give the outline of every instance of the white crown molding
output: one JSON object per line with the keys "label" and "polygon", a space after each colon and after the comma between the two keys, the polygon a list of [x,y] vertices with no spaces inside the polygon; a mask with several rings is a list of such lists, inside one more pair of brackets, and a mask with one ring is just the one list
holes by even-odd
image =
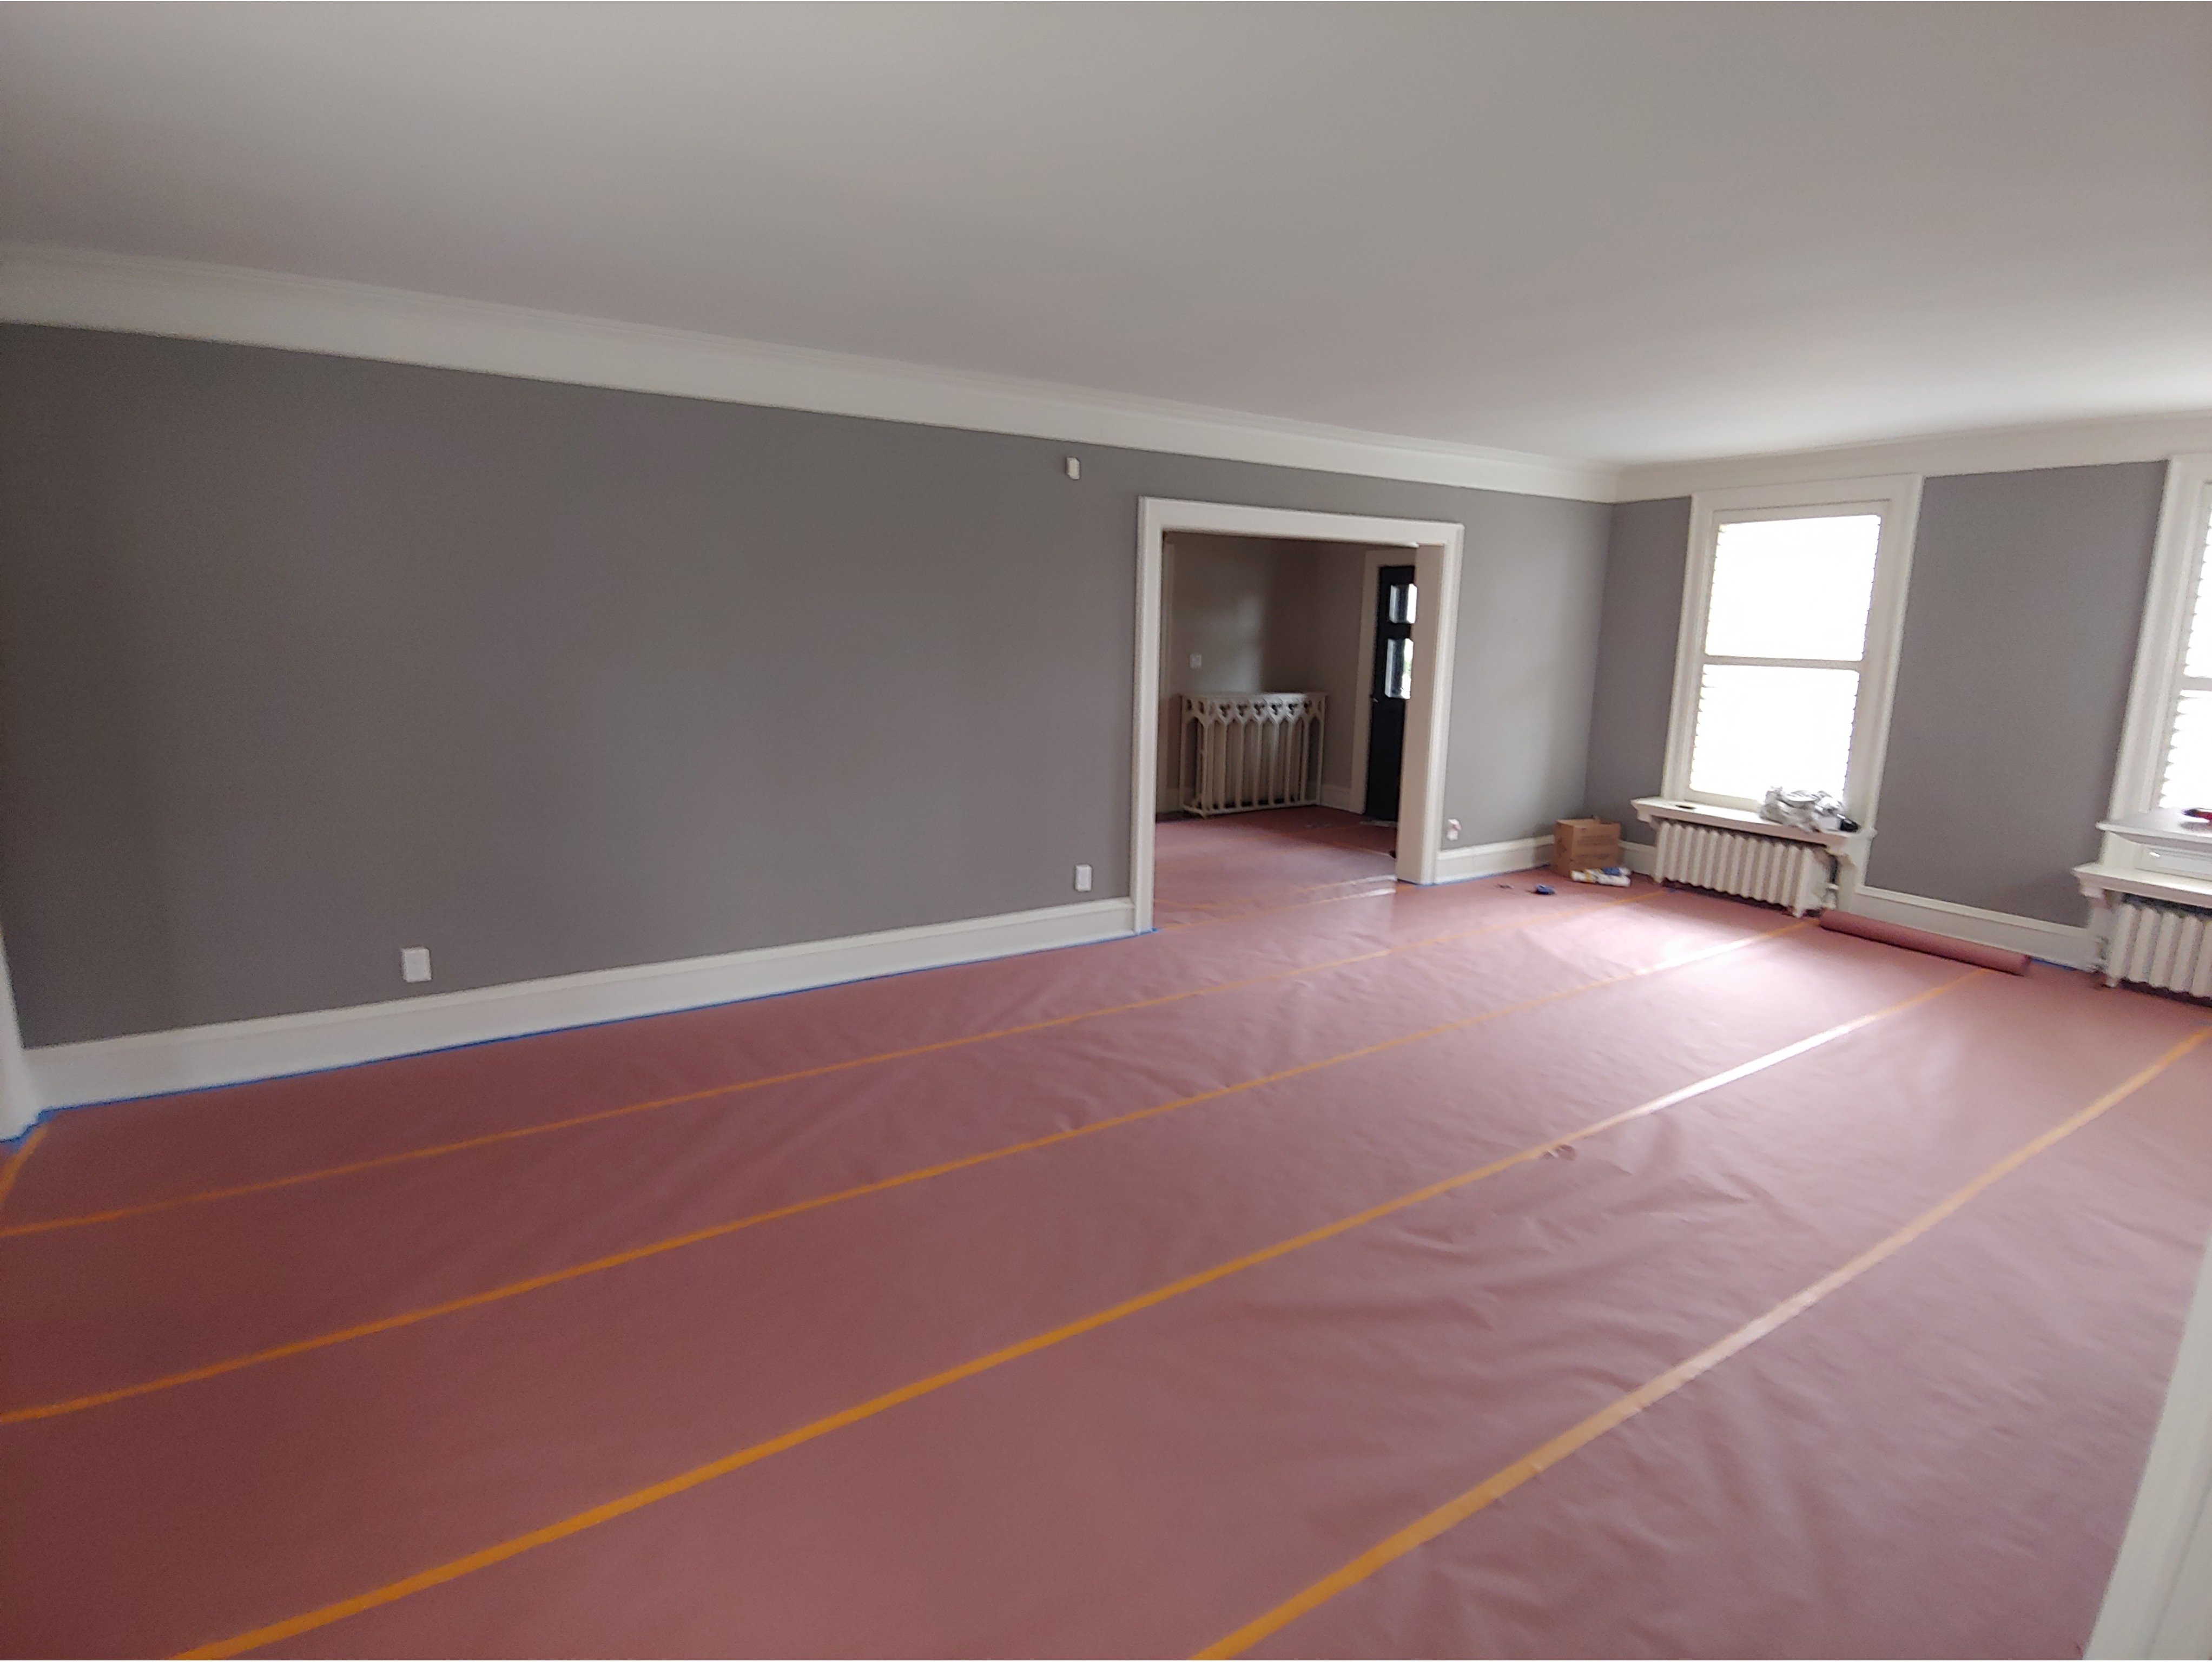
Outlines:
{"label": "white crown molding", "polygon": [[553,1030],[672,1012],[854,980],[1105,940],[1133,932],[1133,904],[1124,898],[1104,900],[346,1008],[32,1049],[25,1054],[40,1104],[50,1109],[299,1074]]}
{"label": "white crown molding", "polygon": [[0,320],[206,339],[620,389],[1594,502],[1613,501],[1618,469],[1608,464],[1449,445],[1009,378],[957,373],[897,362],[349,283],[174,260],[0,243]]}
{"label": "white crown molding", "polygon": [[1615,501],[1644,501],[1739,487],[1808,483],[1853,475],[1911,473],[1925,476],[2005,472],[2162,460],[2180,453],[2212,449],[2212,411],[1954,433],[1792,452],[1626,466],[1619,473]]}

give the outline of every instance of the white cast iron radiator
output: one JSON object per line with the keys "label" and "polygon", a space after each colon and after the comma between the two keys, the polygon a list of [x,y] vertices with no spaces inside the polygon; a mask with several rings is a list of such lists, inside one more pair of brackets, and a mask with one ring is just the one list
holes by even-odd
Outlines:
{"label": "white cast iron radiator", "polygon": [[1183,696],[1179,782],[1182,807],[1192,813],[1204,815],[1316,803],[1320,800],[1322,732],[1327,696],[1315,692]]}
{"label": "white cast iron radiator", "polygon": [[2212,997],[2212,912],[2177,904],[2154,901],[2131,895],[2112,896],[2113,930],[2105,957],[2107,984],[2129,982],[2202,997]]}
{"label": "white cast iron radiator", "polygon": [[1800,916],[1821,906],[1832,875],[1829,853],[1821,844],[1790,838],[1735,831],[1662,819],[1656,825],[1657,841],[1654,876],[1659,880],[1779,904]]}

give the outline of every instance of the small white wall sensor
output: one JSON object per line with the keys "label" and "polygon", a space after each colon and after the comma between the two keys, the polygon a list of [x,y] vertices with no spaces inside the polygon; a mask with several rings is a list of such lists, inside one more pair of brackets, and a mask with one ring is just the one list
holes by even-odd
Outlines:
{"label": "small white wall sensor", "polygon": [[1445,834],[1447,841],[1457,841],[1461,834],[1461,822],[1455,819],[1449,819],[1445,823]]}
{"label": "small white wall sensor", "polygon": [[1081,468],[1079,459],[1073,456],[1069,456],[1065,459],[1065,469],[1067,478],[1071,479],[1079,479]]}
{"label": "small white wall sensor", "polygon": [[429,949],[422,947],[402,947],[400,953],[401,971],[404,981],[409,983],[427,983],[432,979]]}
{"label": "small white wall sensor", "polygon": [[1074,868],[1074,890],[1079,892],[1089,892],[1092,890],[1093,869],[1091,864],[1077,864]]}

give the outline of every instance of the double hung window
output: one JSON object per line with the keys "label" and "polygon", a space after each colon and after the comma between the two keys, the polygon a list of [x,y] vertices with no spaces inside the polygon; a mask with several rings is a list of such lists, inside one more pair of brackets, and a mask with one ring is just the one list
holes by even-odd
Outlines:
{"label": "double hung window", "polygon": [[1771,788],[1823,790],[1844,801],[1856,819],[1869,819],[1880,766],[1917,480],[1886,478],[1832,486],[1730,492],[1695,501],[1664,791],[1687,802],[1755,808]]}

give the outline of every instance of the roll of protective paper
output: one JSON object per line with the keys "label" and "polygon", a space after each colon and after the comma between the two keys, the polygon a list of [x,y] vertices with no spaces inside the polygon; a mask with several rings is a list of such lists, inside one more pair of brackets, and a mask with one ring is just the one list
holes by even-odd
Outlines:
{"label": "roll of protective paper", "polygon": [[1954,939],[1914,928],[1883,922],[1858,915],[1828,909],[1820,916],[1820,928],[2015,975],[2026,975],[2031,959],[2027,954]]}

